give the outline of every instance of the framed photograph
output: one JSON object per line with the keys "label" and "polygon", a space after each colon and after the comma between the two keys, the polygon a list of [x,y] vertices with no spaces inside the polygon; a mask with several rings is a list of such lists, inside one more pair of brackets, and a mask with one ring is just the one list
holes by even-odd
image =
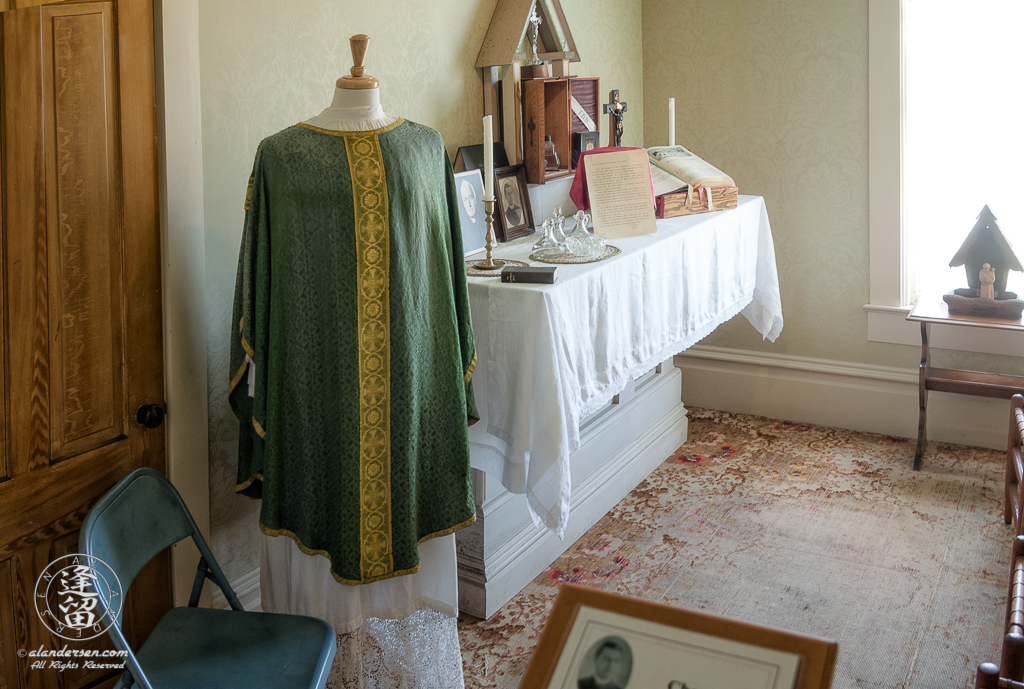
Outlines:
{"label": "framed photograph", "polygon": [[573,132],[573,141],[572,153],[573,167],[578,167],[578,162],[582,153],[600,147],[600,132],[586,132]]}
{"label": "framed photograph", "polygon": [[456,191],[459,199],[459,211],[461,223],[461,232],[465,257],[485,249],[486,244],[486,217],[482,201],[483,197],[483,186],[482,173],[477,169],[454,174]]}
{"label": "framed photograph", "polygon": [[830,689],[838,648],[837,643],[573,585],[564,584],[560,592],[520,686],[542,689],[591,689],[595,687],[693,689]]}
{"label": "framed photograph", "polygon": [[533,221],[527,183],[523,164],[494,169],[496,202],[494,225],[497,241],[505,242],[534,233]]}

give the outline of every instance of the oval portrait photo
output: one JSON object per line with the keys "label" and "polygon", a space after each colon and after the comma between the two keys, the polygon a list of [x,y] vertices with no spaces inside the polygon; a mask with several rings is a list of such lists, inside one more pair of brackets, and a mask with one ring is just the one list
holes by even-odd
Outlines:
{"label": "oval portrait photo", "polygon": [[581,663],[578,675],[578,689],[626,689],[632,671],[632,654],[629,644],[619,636],[606,636],[595,643],[587,651]]}

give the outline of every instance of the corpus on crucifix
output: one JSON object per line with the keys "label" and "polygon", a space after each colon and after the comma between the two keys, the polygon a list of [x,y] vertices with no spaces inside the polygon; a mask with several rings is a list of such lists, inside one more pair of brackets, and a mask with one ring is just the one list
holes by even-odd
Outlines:
{"label": "corpus on crucifix", "polygon": [[544,63],[539,58],[537,50],[538,34],[539,25],[542,23],[542,19],[537,15],[536,7],[535,5],[528,21],[533,26],[532,47],[532,59],[527,63],[527,66],[539,65]]}
{"label": "corpus on crucifix", "polygon": [[549,76],[548,64],[539,58],[538,50],[539,27],[543,20],[537,13],[537,9],[535,4],[528,20],[528,24],[532,25],[532,59],[521,66],[521,78],[524,80],[546,78]]}
{"label": "corpus on crucifix", "polygon": [[627,102],[620,102],[619,91],[613,89],[610,93],[610,102],[602,106],[604,114],[610,115],[610,136],[609,145],[616,147],[621,146],[621,140],[624,132],[623,123],[623,116],[627,109]]}

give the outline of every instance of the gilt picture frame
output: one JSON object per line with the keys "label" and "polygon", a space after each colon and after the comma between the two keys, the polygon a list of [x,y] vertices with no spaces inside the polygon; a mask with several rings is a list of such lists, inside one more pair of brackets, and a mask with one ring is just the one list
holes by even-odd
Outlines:
{"label": "gilt picture frame", "polygon": [[524,167],[522,164],[495,169],[494,187],[496,202],[494,217],[494,227],[498,242],[506,242],[535,233],[534,225]]}
{"label": "gilt picture frame", "polygon": [[520,685],[542,689],[586,689],[597,686],[614,686],[620,689],[638,689],[642,687],[741,689],[830,689],[839,645],[834,642],[570,584],[563,584]]}

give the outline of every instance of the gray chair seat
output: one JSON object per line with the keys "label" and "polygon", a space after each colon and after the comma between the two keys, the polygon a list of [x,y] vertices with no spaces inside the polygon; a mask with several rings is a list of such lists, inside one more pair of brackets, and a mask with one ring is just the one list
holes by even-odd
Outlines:
{"label": "gray chair seat", "polygon": [[[197,676],[202,678],[201,685],[206,689],[255,689],[259,687],[272,687],[282,689],[313,689],[323,685],[324,678],[319,676],[318,667],[328,672],[336,641],[334,630],[324,621],[309,617],[183,607],[167,611],[136,657],[155,689],[195,688]],[[268,663],[268,658],[275,658],[276,662]]]}

